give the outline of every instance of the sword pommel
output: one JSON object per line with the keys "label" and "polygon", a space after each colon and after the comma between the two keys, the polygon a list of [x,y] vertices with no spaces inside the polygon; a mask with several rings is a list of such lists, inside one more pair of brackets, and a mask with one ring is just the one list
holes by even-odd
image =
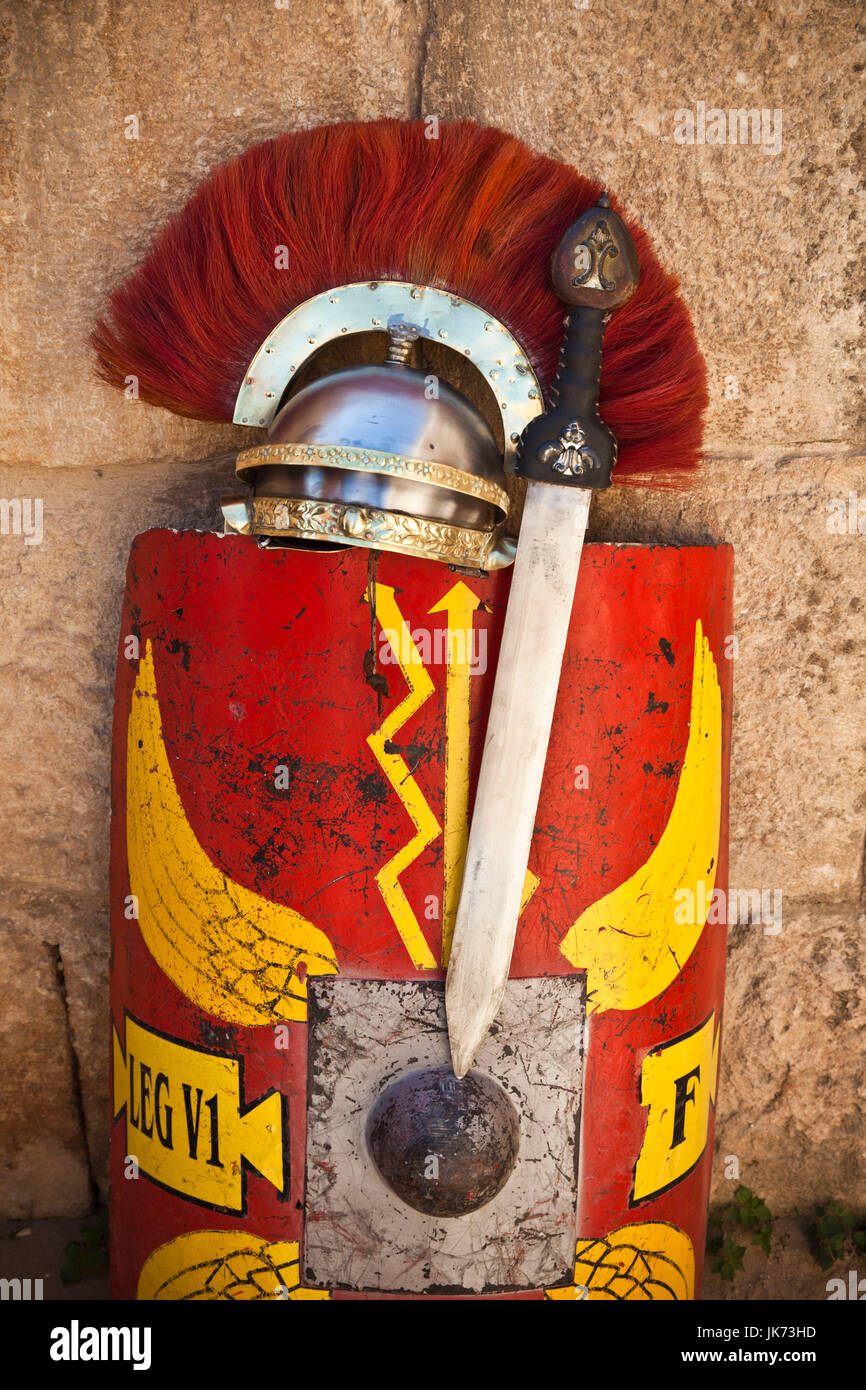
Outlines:
{"label": "sword pommel", "polygon": [[562,236],[551,259],[551,283],[558,297],[567,305],[595,309],[608,313],[622,306],[630,300],[638,286],[639,268],[636,249],[624,220],[611,209],[607,195],[602,194],[597,204],[584,213]]}
{"label": "sword pommel", "polygon": [[639,269],[635,246],[623,219],[612,210],[604,193],[597,204],[581,216],[563,235],[551,260],[551,282],[558,297],[569,307],[561,353],[547,411],[528,425],[518,446],[515,473],[533,481],[583,488],[605,488],[610,485],[617,455],[617,442],[598,414],[603,335],[610,313],[629,301],[638,287]]}

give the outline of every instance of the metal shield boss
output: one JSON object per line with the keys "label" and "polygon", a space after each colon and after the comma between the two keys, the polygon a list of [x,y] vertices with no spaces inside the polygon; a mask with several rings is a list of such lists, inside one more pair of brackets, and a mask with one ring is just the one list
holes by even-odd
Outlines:
{"label": "metal shield boss", "polygon": [[699,1281],[709,1181],[724,972],[732,557],[728,547],[588,546],[581,569],[505,1006],[467,1079],[450,1074],[443,983],[510,572],[466,576],[430,560],[358,548],[322,551],[262,550],[248,537],[163,531],[138,536],[129,563],[117,681],[112,829],[113,1271],[115,1297],[235,1299],[413,1298],[692,1299]]}

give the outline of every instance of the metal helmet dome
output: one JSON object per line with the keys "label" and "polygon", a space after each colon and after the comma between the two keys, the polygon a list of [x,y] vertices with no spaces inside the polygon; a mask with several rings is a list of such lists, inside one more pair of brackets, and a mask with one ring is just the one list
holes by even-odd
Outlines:
{"label": "metal helmet dome", "polygon": [[[543,408],[538,382],[524,350],[506,327],[478,306],[446,291],[407,282],[359,282],[324,291],[301,304],[273,328],[248,366],[235,405],[234,422],[267,428],[268,441],[240,453],[235,471],[252,491],[222,499],[227,529],[258,536],[262,545],[329,546],[349,544],[422,556],[470,569],[495,569],[513,562],[516,541],[506,532],[509,497],[503,482],[513,465],[522,430]],[[502,422],[504,448],[481,411],[448,382],[407,365],[415,339],[436,341],[466,360],[486,382]],[[287,395],[287,389],[313,355],[342,336],[373,332],[389,336],[385,361],[335,369]]]}
{"label": "metal helmet dome", "polygon": [[251,531],[301,542],[343,542],[424,555],[460,564],[493,567],[510,562],[511,554],[494,554],[494,532],[509,510],[501,457],[493,432],[481,412],[453,387],[405,364],[415,334],[392,328],[386,361],[339,369],[302,388],[281,407],[269,428],[269,443],[240,455],[237,472],[253,486]]}

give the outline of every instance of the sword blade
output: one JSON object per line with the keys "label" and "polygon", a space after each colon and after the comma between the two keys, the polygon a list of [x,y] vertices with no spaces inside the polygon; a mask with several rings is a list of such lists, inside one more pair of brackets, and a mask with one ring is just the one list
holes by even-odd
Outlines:
{"label": "sword blade", "polygon": [[509,973],[539,795],[592,492],[529,481],[470,830],[446,983],[446,1009],[453,1068],[458,1077],[466,1074],[500,1007]]}

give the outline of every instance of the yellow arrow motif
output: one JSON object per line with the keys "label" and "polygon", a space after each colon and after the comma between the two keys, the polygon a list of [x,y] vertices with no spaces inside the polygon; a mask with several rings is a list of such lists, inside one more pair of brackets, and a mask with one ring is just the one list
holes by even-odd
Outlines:
{"label": "yellow arrow motif", "polygon": [[448,637],[446,687],[445,750],[444,875],[445,885],[442,938],[442,965],[447,967],[464,868],[468,834],[470,706],[470,655],[474,626],[473,620],[480,603],[479,597],[463,582],[459,581],[430,609],[429,613],[446,612]]}
{"label": "yellow arrow motif", "polygon": [[388,637],[409,689],[405,697],[367,741],[392,788],[412,820],[416,833],[377,873],[376,880],[386,906],[415,967],[419,969],[435,969],[437,963],[399,880],[401,875],[439,834],[441,827],[402,756],[386,747],[399,731],[435,691],[396,600],[393,588],[376,583],[373,597],[375,615],[384,633]]}
{"label": "yellow arrow motif", "polygon": [[[471,705],[471,656],[475,615],[482,601],[463,581],[459,581],[430,609],[428,613],[446,612],[448,616],[448,634],[446,688],[445,798],[444,861],[445,898],[443,910],[442,966],[448,966],[468,842],[469,761]],[[539,884],[538,878],[527,868],[521,907],[522,912]]]}
{"label": "yellow arrow motif", "polygon": [[685,893],[703,901],[711,903],[717,868],[721,807],[722,745],[721,694],[714,660],[700,622],[696,623],[689,737],[673,809],[658,843],[646,862],[626,882],[584,910],[559,946],[571,965],[587,970],[588,1012],[610,1009],[635,1010],[657,996],[678,976],[695,947],[705,926],[706,912],[677,913],[678,896]]}

